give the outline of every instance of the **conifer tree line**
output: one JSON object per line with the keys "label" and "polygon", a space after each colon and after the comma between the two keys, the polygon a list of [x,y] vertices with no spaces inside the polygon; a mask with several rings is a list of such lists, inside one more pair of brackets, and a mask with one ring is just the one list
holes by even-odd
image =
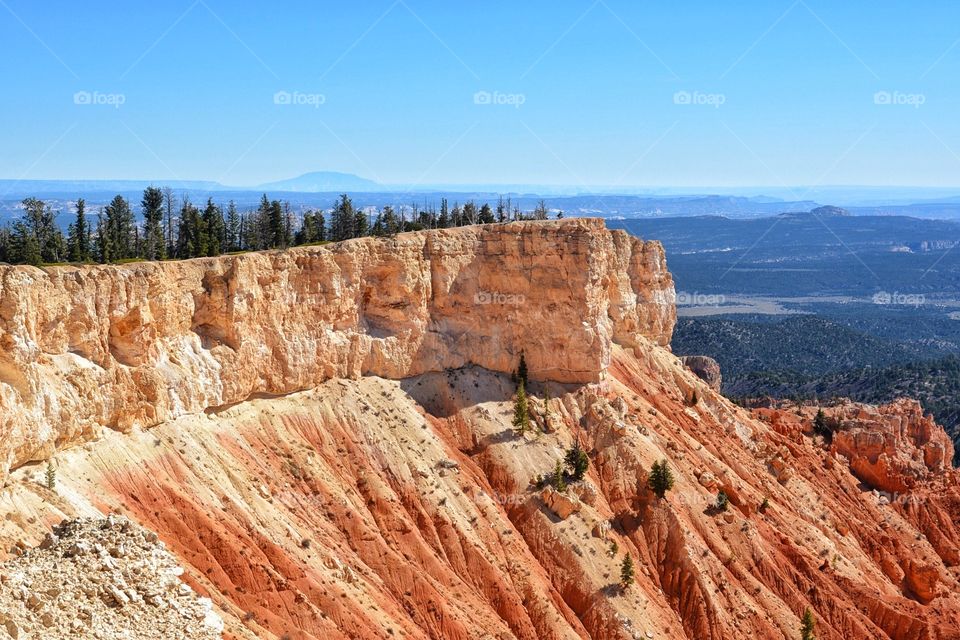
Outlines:
{"label": "conifer tree line", "polygon": [[369,236],[389,236],[402,232],[521,220],[546,220],[550,216],[542,199],[532,212],[524,212],[509,199],[500,198],[494,208],[487,203],[478,206],[472,201],[451,206],[446,198],[441,199],[439,206],[415,204],[397,209],[389,205],[376,210],[356,207],[348,195],[342,194],[329,210],[308,210],[299,215],[294,215],[289,203],[270,199],[264,194],[255,210],[241,212],[232,200],[224,206],[210,198],[204,203],[193,203],[188,196],[177,196],[171,188],[150,187],[144,190],[141,201],[134,204],[119,194],[92,216],[83,199],[77,201],[65,234],[58,218],[62,214],[40,199],[28,198],[22,201],[23,214],[10,225],[0,227],[0,262],[15,264],[108,263],[142,260],[188,259],[242,251],[276,249]]}

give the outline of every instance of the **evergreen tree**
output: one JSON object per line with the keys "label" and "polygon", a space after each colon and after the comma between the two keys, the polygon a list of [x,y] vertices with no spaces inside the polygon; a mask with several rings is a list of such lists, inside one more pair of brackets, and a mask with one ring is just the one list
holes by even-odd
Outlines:
{"label": "evergreen tree", "polygon": [[805,609],[805,610],[801,620],[802,624],[801,629],[801,640],[816,640],[816,636],[814,635],[815,627],[815,619],[813,614],[809,607]]}
{"label": "evergreen tree", "polygon": [[68,248],[71,262],[81,263],[90,259],[90,233],[85,211],[85,200],[81,198],[76,202],[76,218],[74,223],[70,227],[70,232],[68,238]]}
{"label": "evergreen tree", "polygon": [[114,256],[114,250],[102,207],[98,214],[97,229],[96,233],[97,237],[97,259],[102,265],[111,262]]}
{"label": "evergreen tree", "polygon": [[166,217],[166,256],[171,257],[176,257],[176,243],[174,235],[175,233],[173,221],[174,213],[177,207],[176,198],[171,188],[165,187],[163,190],[164,206]]}
{"label": "evergreen tree", "polygon": [[589,467],[589,458],[584,450],[580,446],[579,441],[575,441],[571,448],[567,450],[565,457],[565,462],[566,466],[569,470],[574,481],[579,481],[584,477]]}
{"label": "evergreen tree", "polygon": [[317,211],[315,216],[316,234],[316,242],[322,242],[328,240],[326,221],[325,217],[321,211]]}
{"label": "evergreen tree", "polygon": [[369,235],[369,225],[367,215],[363,210],[358,210],[355,212],[354,233],[353,237],[363,237]]}
{"label": "evergreen tree", "polygon": [[499,196],[496,211],[496,218],[497,222],[502,223],[506,221],[507,216],[505,204],[502,196]]}
{"label": "evergreen tree", "polygon": [[241,232],[241,218],[234,201],[230,200],[227,207],[226,226],[226,252],[234,252],[240,250]]}
{"label": "evergreen tree", "polygon": [[133,258],[137,257],[134,233],[134,217],[128,201],[118,194],[104,210],[106,217],[106,233],[108,234],[112,250],[111,261]]}
{"label": "evergreen tree", "polygon": [[833,431],[828,424],[826,416],[821,407],[817,413],[813,422],[814,433],[823,437],[828,443],[832,441]]}
{"label": "evergreen tree", "polygon": [[304,214],[303,222],[300,229],[296,235],[296,242],[298,245],[309,244],[323,240],[321,227],[323,218],[318,212],[308,211]]}
{"label": "evergreen tree", "polygon": [[620,585],[624,590],[633,584],[635,575],[634,563],[630,554],[626,554],[621,564],[620,577]]}
{"label": "evergreen tree", "polygon": [[336,242],[356,237],[355,232],[355,226],[357,222],[357,218],[355,209],[351,200],[346,194],[342,194],[339,200],[335,203],[331,217],[330,234],[330,239]]}
{"label": "evergreen tree", "polygon": [[674,480],[673,475],[665,459],[653,463],[648,479],[648,486],[660,499],[664,498],[666,492],[672,489],[674,484]]}
{"label": "evergreen tree", "polygon": [[529,427],[529,419],[528,400],[526,395],[524,382],[521,380],[518,385],[515,400],[514,414],[513,421],[513,425],[519,434],[523,435]]}
{"label": "evergreen tree", "polygon": [[220,255],[224,250],[226,243],[226,225],[223,217],[221,208],[213,202],[212,198],[209,198],[202,215],[203,244],[202,242],[203,253],[200,255],[213,256]]}
{"label": "evergreen tree", "polygon": [[478,216],[478,222],[481,224],[487,224],[492,223],[495,221],[493,211],[488,203],[484,203],[481,207]]}
{"label": "evergreen tree", "polygon": [[207,235],[203,218],[199,210],[185,197],[181,206],[178,234],[178,247],[177,254],[182,259],[194,258],[206,255],[207,249]]}
{"label": "evergreen tree", "polygon": [[12,259],[11,255],[12,251],[11,246],[11,236],[9,227],[3,226],[5,227],[0,227],[0,262],[7,263],[11,263]]}
{"label": "evergreen tree", "polygon": [[164,196],[162,191],[158,188],[151,186],[144,190],[141,202],[141,211],[144,218],[144,246],[143,257],[149,260],[165,259],[166,255],[166,245],[163,228],[164,206]]}
{"label": "evergreen tree", "polygon": [[[36,198],[28,198],[22,201],[24,212],[21,220],[25,228],[21,230],[33,237],[29,239],[23,238],[23,247],[26,253],[32,260],[25,260],[28,264],[53,263],[61,262],[67,257],[66,244],[62,233],[55,223],[56,216],[48,204]],[[33,249],[35,244],[40,261],[35,261]]]}
{"label": "evergreen tree", "polygon": [[450,219],[449,215],[448,202],[446,198],[441,198],[441,205],[439,217],[437,222],[439,228],[448,228],[450,225]]}
{"label": "evergreen tree", "polygon": [[566,481],[561,461],[557,459],[555,466],[553,477],[553,483],[557,491],[566,492],[568,487]]}
{"label": "evergreen tree", "polygon": [[268,228],[269,248],[274,249],[284,247],[287,229],[286,223],[284,217],[283,205],[277,199],[270,202],[268,210]]}
{"label": "evergreen tree", "polygon": [[27,264],[35,266],[39,266],[43,261],[41,255],[40,246],[35,235],[28,225],[23,220],[18,220],[13,226],[11,235],[10,248],[10,262],[17,264]]}
{"label": "evergreen tree", "polygon": [[522,350],[516,375],[517,379],[524,384],[527,384],[528,380],[528,368],[525,360],[525,356]]}

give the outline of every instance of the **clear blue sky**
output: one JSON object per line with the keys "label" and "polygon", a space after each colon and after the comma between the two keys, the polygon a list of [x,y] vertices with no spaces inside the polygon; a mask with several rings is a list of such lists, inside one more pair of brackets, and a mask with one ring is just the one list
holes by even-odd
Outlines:
{"label": "clear blue sky", "polygon": [[[251,185],[315,170],[340,170],[388,183],[513,183],[659,186],[856,184],[960,186],[960,3],[784,1],[667,3],[607,0],[468,3],[413,0],[354,2],[255,2],[216,0],[145,2],[0,0],[3,85],[0,178],[211,179],[234,185]],[[74,104],[77,91],[106,103],[122,95],[123,104]],[[476,104],[475,93],[486,91],[493,101],[522,104]],[[274,104],[279,90],[306,104]]]}

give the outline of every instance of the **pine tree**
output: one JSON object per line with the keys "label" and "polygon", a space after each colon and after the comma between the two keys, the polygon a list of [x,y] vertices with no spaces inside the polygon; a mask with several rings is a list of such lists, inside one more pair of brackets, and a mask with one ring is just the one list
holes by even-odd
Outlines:
{"label": "pine tree", "polygon": [[665,459],[653,463],[648,479],[648,486],[660,499],[664,498],[666,492],[672,489],[674,484],[674,480],[673,475]]}
{"label": "pine tree", "polygon": [[[26,231],[32,238],[24,238],[24,248],[31,261],[24,261],[29,264],[52,263],[62,262],[67,256],[66,244],[62,233],[56,223],[56,215],[48,204],[36,198],[28,198],[22,201],[24,212],[21,220]],[[34,261],[33,248],[35,244],[40,259]]]}
{"label": "pine tree", "polygon": [[529,414],[528,401],[523,381],[521,380],[518,385],[515,400],[514,414],[513,421],[513,425],[519,434],[523,435],[529,427]]}
{"label": "pine tree", "polygon": [[144,246],[143,257],[148,260],[164,259],[166,255],[166,244],[163,231],[164,201],[163,192],[158,188],[151,186],[144,190],[141,202],[141,212],[144,218]]}
{"label": "pine tree", "polygon": [[369,233],[369,225],[367,215],[363,210],[358,210],[355,212],[354,233],[353,237],[366,237]]}
{"label": "pine tree", "polygon": [[822,436],[828,443],[832,440],[833,432],[828,423],[824,411],[820,407],[815,417],[813,424],[815,434]]}
{"label": "pine tree", "polygon": [[568,488],[564,473],[562,464],[560,460],[557,460],[555,466],[553,482],[556,490],[562,492],[566,492]]}
{"label": "pine tree", "polygon": [[128,201],[118,194],[104,210],[106,217],[106,232],[109,236],[112,250],[111,260],[123,260],[137,257],[134,234],[134,217]]}
{"label": "pine tree", "polygon": [[36,237],[27,224],[20,220],[14,223],[11,234],[10,246],[10,262],[17,264],[26,264],[35,266],[39,266],[43,262],[39,244]]}
{"label": "pine tree", "polygon": [[478,222],[481,224],[486,224],[493,223],[495,219],[494,216],[493,211],[488,203],[484,203],[481,207],[478,216]]}
{"label": "pine tree", "polygon": [[241,218],[234,201],[230,200],[227,207],[226,226],[226,252],[234,252],[240,250],[241,226]]}
{"label": "pine tree", "polygon": [[207,235],[203,218],[199,210],[185,197],[181,207],[178,234],[178,247],[177,254],[182,259],[194,258],[206,255],[207,247]]}
{"label": "pine tree", "polygon": [[114,256],[114,251],[103,210],[101,209],[98,215],[96,236],[97,234],[97,259],[101,264],[105,264],[111,262]]}
{"label": "pine tree", "polygon": [[439,228],[448,228],[450,225],[449,211],[448,206],[448,202],[446,198],[441,198],[441,205],[439,217],[437,222]]}
{"label": "pine tree", "polygon": [[630,554],[626,554],[621,564],[620,577],[620,584],[621,588],[625,589],[633,584],[635,575],[634,563]]}
{"label": "pine tree", "polygon": [[285,247],[286,226],[284,217],[282,204],[278,200],[274,200],[269,203],[268,212],[268,228],[269,248],[273,249]]}
{"label": "pine tree", "polygon": [[357,221],[356,211],[351,200],[346,194],[342,194],[334,207],[331,219],[330,239],[336,242],[356,237],[355,228]]}
{"label": "pine tree", "polygon": [[221,254],[224,250],[226,242],[226,227],[221,208],[213,202],[212,198],[208,198],[208,201],[202,215],[203,241],[203,255],[210,256],[216,256]]}
{"label": "pine tree", "polygon": [[0,227],[0,263],[9,263],[12,261],[11,254],[11,235],[8,227]]}
{"label": "pine tree", "polygon": [[525,358],[524,352],[522,350],[516,375],[519,381],[526,385],[528,381],[528,369],[527,364]]}
{"label": "pine tree", "polygon": [[566,451],[565,460],[566,467],[570,470],[573,480],[576,481],[583,479],[589,467],[589,458],[584,450],[580,446],[579,441],[575,441],[571,448]]}
{"label": "pine tree", "polygon": [[176,244],[174,235],[173,214],[177,207],[176,198],[171,188],[165,187],[163,190],[164,206],[166,217],[166,257],[176,257]]}
{"label": "pine tree", "polygon": [[805,610],[801,620],[802,624],[801,629],[801,640],[816,640],[816,636],[814,635],[815,627],[815,619],[813,614],[809,607],[805,609]]}
{"label": "pine tree", "polygon": [[85,206],[85,201],[81,197],[76,204],[76,221],[71,225],[68,240],[69,259],[73,262],[80,263],[89,260],[90,256],[90,248],[89,244],[90,238],[89,226],[86,219]]}

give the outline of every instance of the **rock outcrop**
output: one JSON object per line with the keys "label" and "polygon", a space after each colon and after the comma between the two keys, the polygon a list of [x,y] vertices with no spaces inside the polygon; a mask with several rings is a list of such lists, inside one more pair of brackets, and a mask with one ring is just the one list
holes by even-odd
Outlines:
{"label": "rock outcrop", "polygon": [[722,386],[722,377],[720,365],[716,360],[707,356],[697,355],[691,355],[681,357],[683,365],[691,369],[697,376],[703,380],[715,391],[719,392]]}
{"label": "rock outcrop", "polygon": [[675,320],[674,291],[660,243],[640,241],[621,231],[608,231],[601,220],[574,219],[542,223],[512,223],[403,234],[391,239],[367,238],[326,246],[185,261],[98,267],[0,267],[0,477],[12,466],[48,456],[54,448],[94,437],[102,426],[124,431],[247,399],[257,393],[281,394],[313,387],[330,378],[375,375],[394,379],[473,364],[501,372],[513,371],[523,350],[533,378],[572,383],[596,382],[604,376],[614,342],[634,347],[641,338],[668,345]]}
{"label": "rock outcrop", "polygon": [[951,467],[954,451],[952,442],[941,427],[936,424],[931,416],[924,416],[922,408],[917,401],[904,399],[880,408],[850,403],[827,410],[836,427],[832,440],[832,450],[846,458],[855,475],[874,488],[889,492],[902,492],[912,488],[920,481],[942,474]]}

